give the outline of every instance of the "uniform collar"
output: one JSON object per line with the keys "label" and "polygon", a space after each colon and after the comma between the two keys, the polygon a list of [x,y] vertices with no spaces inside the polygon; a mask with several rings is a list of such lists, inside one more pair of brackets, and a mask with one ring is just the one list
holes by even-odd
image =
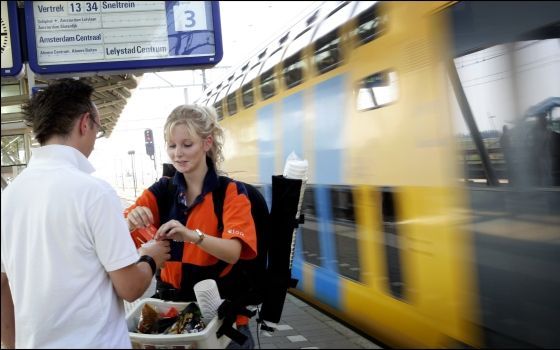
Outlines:
{"label": "uniform collar", "polygon": [[[202,198],[208,193],[212,192],[218,186],[219,182],[219,178],[217,172],[211,159],[207,155],[206,162],[208,170],[203,181],[203,185],[202,190],[200,197]],[[186,192],[187,186],[185,179],[182,173],[176,172],[174,176],[172,181],[174,185],[176,185],[180,192]],[[198,197],[195,201],[195,203],[198,202]]]}
{"label": "uniform collar", "polygon": [[32,150],[32,156],[28,166],[53,167],[63,165],[68,165],[74,167],[83,172],[90,174],[94,172],[95,168],[83,154],[75,148],[70,146],[58,144],[52,144],[37,148]]}

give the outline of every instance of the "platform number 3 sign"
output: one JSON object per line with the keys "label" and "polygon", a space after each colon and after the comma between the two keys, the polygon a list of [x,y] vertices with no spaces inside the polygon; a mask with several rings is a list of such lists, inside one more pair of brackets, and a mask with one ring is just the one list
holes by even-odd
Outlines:
{"label": "platform number 3 sign", "polygon": [[206,18],[205,1],[180,1],[179,4],[173,7],[175,30],[177,32],[183,32],[199,30],[208,30],[207,22]]}

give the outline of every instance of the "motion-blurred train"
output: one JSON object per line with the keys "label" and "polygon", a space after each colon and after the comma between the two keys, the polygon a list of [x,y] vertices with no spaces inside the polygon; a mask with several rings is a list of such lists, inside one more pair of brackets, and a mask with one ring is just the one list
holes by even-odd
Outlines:
{"label": "motion-blurred train", "polygon": [[271,175],[281,174],[286,157],[293,151],[310,162],[310,172],[304,199],[305,224],[298,229],[292,275],[300,281],[291,292],[389,346],[394,347],[560,347],[560,2],[326,2],[204,92],[198,103],[215,107],[226,131],[225,170],[231,176],[258,186],[270,202]]}

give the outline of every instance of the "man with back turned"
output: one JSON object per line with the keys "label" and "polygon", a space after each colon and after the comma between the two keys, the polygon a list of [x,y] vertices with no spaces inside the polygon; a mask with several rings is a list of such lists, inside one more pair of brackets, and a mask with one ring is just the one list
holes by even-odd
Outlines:
{"label": "man with back turned", "polygon": [[3,347],[32,348],[131,348],[125,318],[123,300],[133,301],[142,295],[150,284],[156,268],[169,258],[169,243],[164,241],[136,250],[129,234],[119,198],[107,182],[89,175],[95,170],[87,159],[93,150],[96,138],[103,135],[98,111],[92,100],[93,88],[82,81],[62,78],[33,96],[24,109],[26,123],[31,126],[41,147],[34,149],[27,168],[2,192],[1,223],[1,245],[2,279],[1,290],[2,324],[1,334]]}

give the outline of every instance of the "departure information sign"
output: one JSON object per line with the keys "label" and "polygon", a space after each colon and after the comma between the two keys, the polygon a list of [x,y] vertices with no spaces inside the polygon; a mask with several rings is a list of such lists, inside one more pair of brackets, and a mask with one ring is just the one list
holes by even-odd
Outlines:
{"label": "departure information sign", "polygon": [[213,66],[222,59],[222,45],[220,25],[219,8],[217,1],[25,1],[25,10],[28,39],[29,62],[32,70],[37,74],[140,70],[177,67],[202,66]]}

